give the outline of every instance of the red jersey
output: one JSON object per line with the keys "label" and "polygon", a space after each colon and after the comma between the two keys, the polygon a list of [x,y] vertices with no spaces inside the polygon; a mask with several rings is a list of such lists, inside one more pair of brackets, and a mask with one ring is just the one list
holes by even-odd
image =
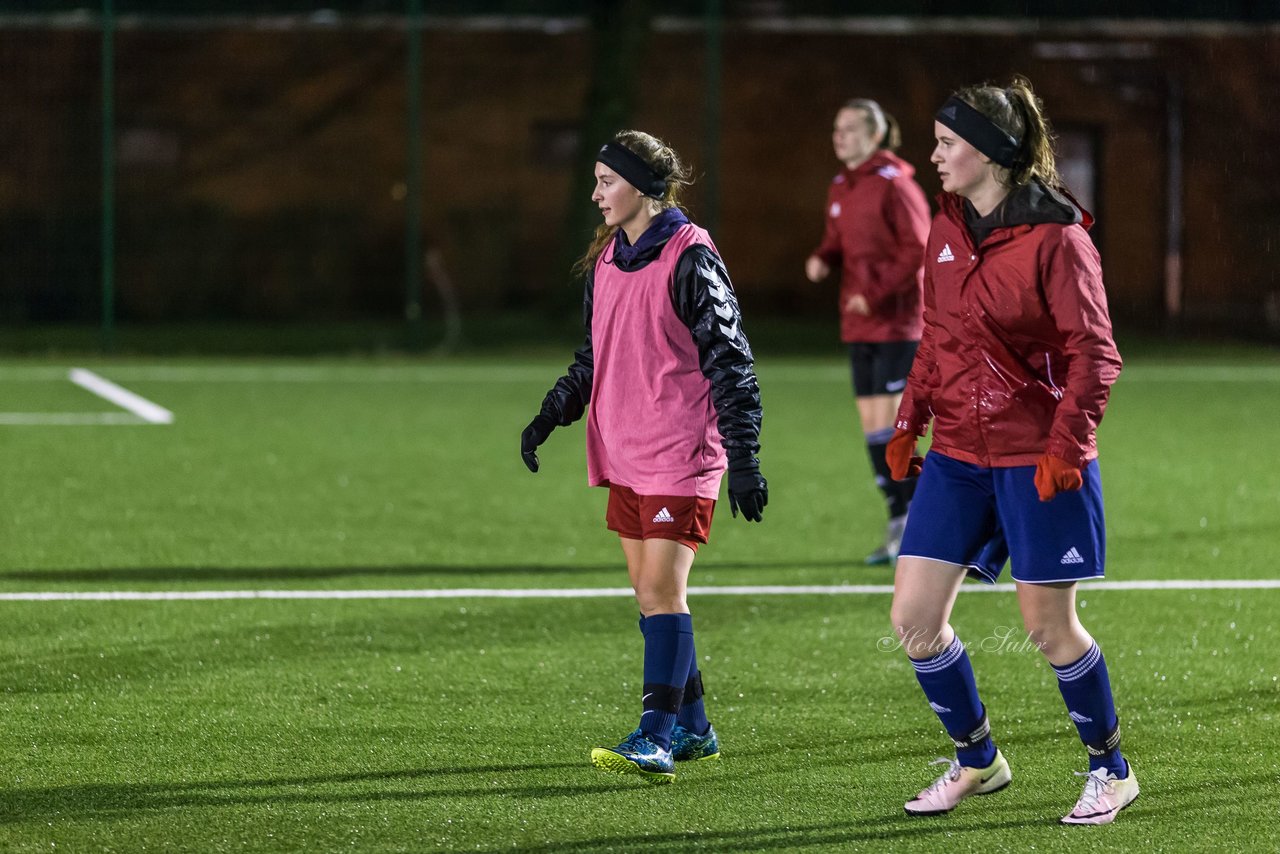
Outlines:
{"label": "red jersey", "polygon": [[924,291],[924,332],[898,414],[896,427],[922,434],[933,419],[933,449],[961,461],[988,467],[1034,465],[1045,452],[1078,466],[1097,456],[1096,434],[1112,385],[1120,372],[1121,360],[1113,340],[1098,254],[1085,230],[1094,220],[1084,211],[1082,223],[1041,222],[995,228],[979,247],[974,247],[959,196],[943,194],[927,243]]}
{"label": "red jersey", "polygon": [[[841,340],[867,343],[919,340],[922,330],[921,303],[923,251],[929,228],[930,210],[925,194],[913,179],[914,168],[891,152],[880,150],[854,170],[845,169],[835,176],[828,192],[826,224],[822,241],[813,254],[823,259],[832,269],[840,269]],[[859,294],[867,299],[871,315],[857,314],[846,309],[850,297]]]}

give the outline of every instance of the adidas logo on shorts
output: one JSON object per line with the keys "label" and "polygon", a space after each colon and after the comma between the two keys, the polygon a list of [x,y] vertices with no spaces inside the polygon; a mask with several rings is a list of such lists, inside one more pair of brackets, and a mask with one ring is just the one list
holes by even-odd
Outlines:
{"label": "adidas logo on shorts", "polygon": [[651,520],[655,523],[673,523],[675,520],[665,505]]}
{"label": "adidas logo on shorts", "polygon": [[1084,559],[1078,551],[1077,548],[1073,546],[1063,555],[1060,561],[1061,565],[1078,564],[1084,564]]}

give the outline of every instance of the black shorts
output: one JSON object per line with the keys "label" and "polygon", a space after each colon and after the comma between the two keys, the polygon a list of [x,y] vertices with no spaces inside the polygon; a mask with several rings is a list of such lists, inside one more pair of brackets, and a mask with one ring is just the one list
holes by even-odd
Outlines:
{"label": "black shorts", "polygon": [[852,373],[852,383],[855,396],[860,397],[902,394],[919,342],[915,341],[895,341],[891,342],[867,343],[857,342],[848,344]]}

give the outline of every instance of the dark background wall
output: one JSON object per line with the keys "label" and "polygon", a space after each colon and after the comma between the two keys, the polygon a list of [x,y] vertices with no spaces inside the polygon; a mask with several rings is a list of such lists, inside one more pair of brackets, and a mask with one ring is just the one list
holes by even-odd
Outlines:
{"label": "dark background wall", "polygon": [[[715,237],[745,304],[760,311],[815,315],[830,311],[831,291],[804,282],[801,263],[820,233],[825,186],[836,169],[828,134],[835,107],[852,96],[877,98],[904,125],[904,150],[930,196],[939,189],[929,162],[933,110],[958,85],[1022,73],[1032,78],[1059,128],[1093,135],[1098,150],[1097,231],[1113,312],[1120,323],[1156,328],[1165,325],[1170,108],[1182,115],[1183,324],[1187,329],[1276,336],[1280,210],[1280,129],[1272,114],[1280,77],[1280,31],[1271,25],[1234,23],[939,20],[747,17],[730,18],[724,26],[719,148],[708,147],[706,35],[699,17],[655,17],[645,42],[632,125],[666,137],[705,175],[688,200],[695,219],[719,211]],[[404,302],[403,244],[406,195],[406,38],[402,18],[358,15],[330,25],[301,22],[123,20],[116,38],[117,275],[119,316],[138,321],[217,319],[297,320],[396,316]],[[423,229],[472,312],[536,308],[571,312],[577,295],[564,263],[573,206],[591,203],[570,196],[594,50],[610,50],[582,18],[431,18],[423,38]],[[61,25],[0,18],[0,322],[92,320],[98,313],[101,92],[99,32],[88,23]],[[709,169],[718,177],[718,206],[705,196]]]}

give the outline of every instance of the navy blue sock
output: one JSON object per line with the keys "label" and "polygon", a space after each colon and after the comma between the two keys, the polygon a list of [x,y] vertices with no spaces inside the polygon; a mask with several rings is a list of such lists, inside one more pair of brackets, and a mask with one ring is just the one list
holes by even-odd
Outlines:
{"label": "navy blue sock", "polygon": [[[681,726],[699,735],[705,735],[710,725],[706,717],[703,699],[704,689],[699,668],[695,644],[691,652],[692,660],[691,671],[686,683],[676,721]],[[646,618],[642,613],[639,618],[639,626],[643,635]]]}
{"label": "navy blue sock", "polygon": [[687,614],[658,614],[645,617],[642,628],[645,639],[643,705],[640,728],[648,738],[666,749],[670,748],[671,736],[693,661],[693,633],[691,616]]}
{"label": "navy blue sock", "polygon": [[1069,713],[1089,754],[1090,771],[1105,768],[1120,778],[1128,777],[1128,765],[1120,750],[1120,734],[1108,672],[1100,648],[1094,643],[1080,659],[1063,667],[1053,666],[1058,679],[1059,688]]}
{"label": "navy blue sock", "polygon": [[884,496],[889,516],[895,518],[905,515],[914,492],[916,478],[909,478],[903,481],[893,481],[886,457],[887,444],[894,434],[894,428],[890,427],[866,435],[867,450],[875,473],[875,481]]}
{"label": "navy blue sock", "polygon": [[894,517],[895,502],[897,489],[895,483],[892,479],[886,458],[887,440],[893,436],[893,429],[888,429],[867,434],[865,438],[868,454],[872,464],[875,483],[882,493],[889,509],[889,515]]}
{"label": "navy blue sock", "polygon": [[677,716],[677,722],[681,726],[697,735],[705,735],[710,727],[705,711],[703,699],[704,690],[700,671],[698,666],[695,646],[689,676],[686,683],[681,706]]}
{"label": "navy blue sock", "polygon": [[984,707],[979,698],[974,675],[965,647],[957,636],[947,648],[937,655],[926,659],[909,659],[915,669],[917,678],[929,702],[956,746],[957,760],[964,766],[985,768],[994,761],[996,753]]}

